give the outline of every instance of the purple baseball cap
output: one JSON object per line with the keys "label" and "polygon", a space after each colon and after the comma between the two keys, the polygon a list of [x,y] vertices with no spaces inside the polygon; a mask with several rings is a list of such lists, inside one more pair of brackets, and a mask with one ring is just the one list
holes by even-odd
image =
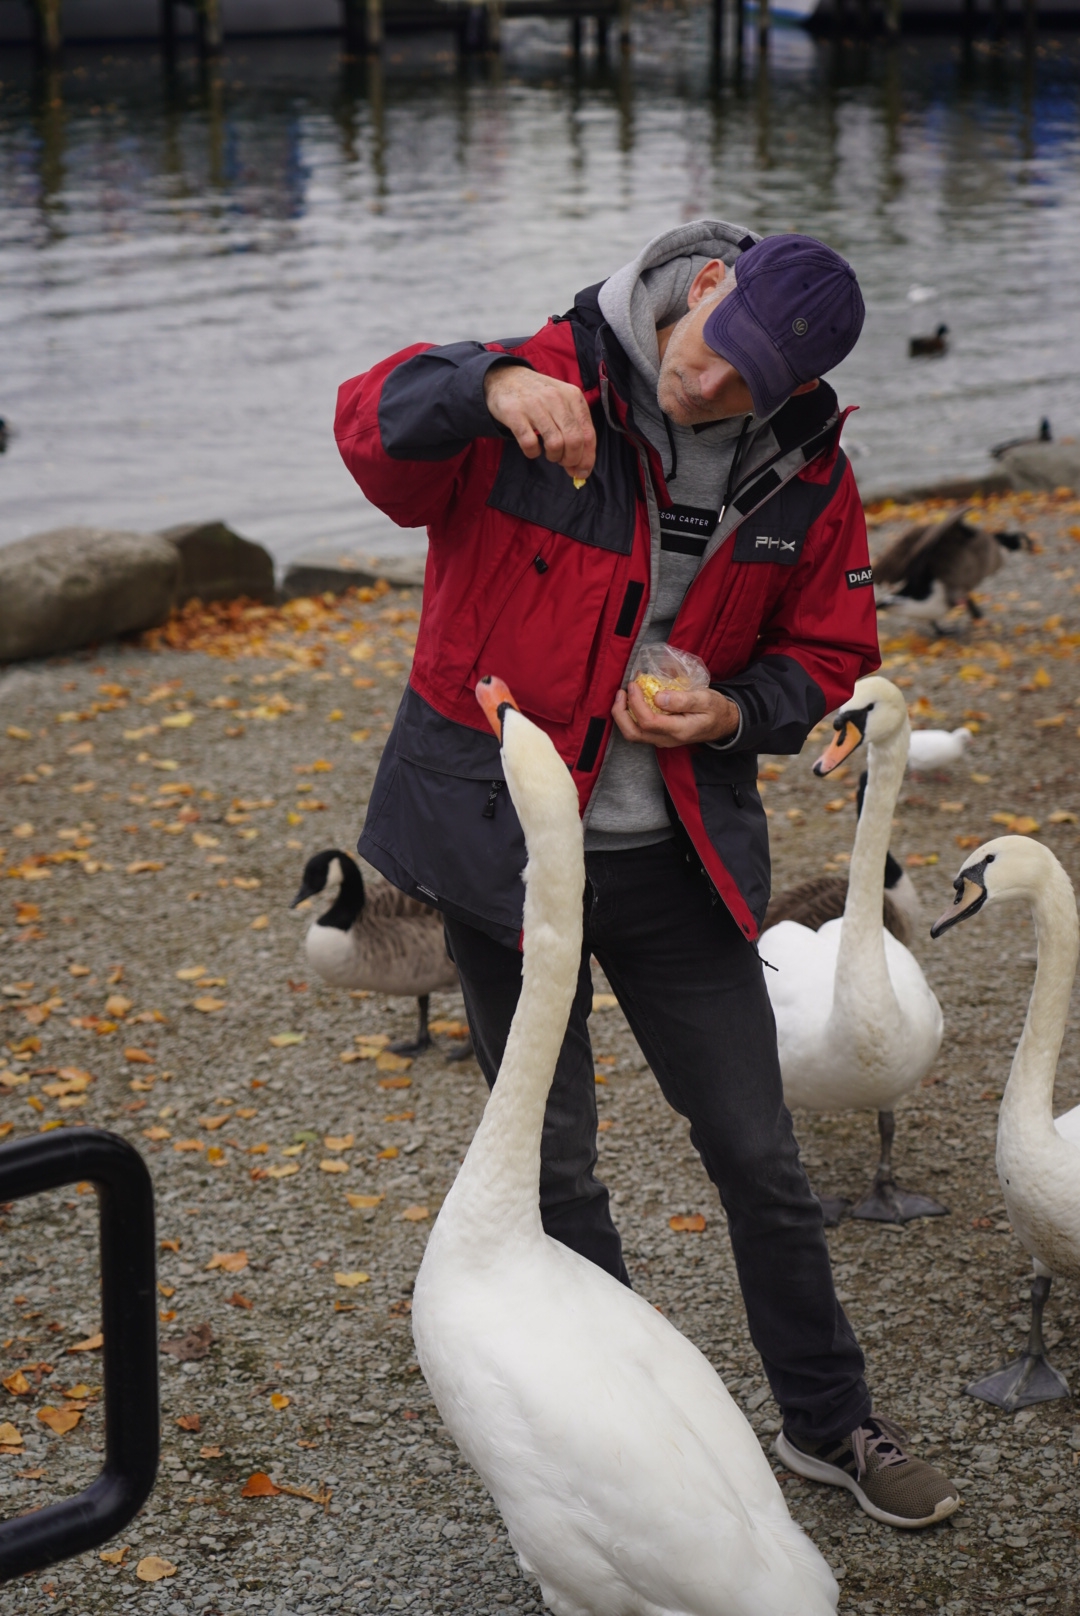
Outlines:
{"label": "purple baseball cap", "polygon": [[800,234],[782,234],[763,239],[740,254],[735,267],[736,286],[707,317],[702,332],[705,343],[738,370],[749,387],[757,417],[765,418],[779,408],[799,385],[818,378],[838,364],[854,347],[863,326],[865,307],[854,270],[840,255],[820,241]]}

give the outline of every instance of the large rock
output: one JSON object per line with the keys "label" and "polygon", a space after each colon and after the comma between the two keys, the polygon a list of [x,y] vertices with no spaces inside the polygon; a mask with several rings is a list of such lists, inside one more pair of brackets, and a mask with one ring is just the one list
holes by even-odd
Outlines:
{"label": "large rock", "polygon": [[243,538],[221,521],[176,525],[162,531],[161,536],[176,546],[180,559],[180,576],[176,604],[195,598],[208,602],[245,596],[260,601],[272,601],[275,597],[274,565],[270,554],[259,544]]}
{"label": "large rock", "polygon": [[0,549],[0,662],[61,653],[161,623],[167,616],[175,598],[181,563],[176,547],[160,536],[102,529],[70,527],[38,534]]}
{"label": "large rock", "polygon": [[396,588],[423,587],[425,567],[425,557],[407,557],[384,561],[367,557],[353,557],[325,552],[314,551],[300,555],[286,566],[282,587],[282,596],[287,599],[326,593],[341,594],[353,587],[370,587],[382,579]]}
{"label": "large rock", "polygon": [[1009,477],[1012,487],[1019,490],[1052,491],[1062,487],[1080,491],[1080,443],[1069,438],[1060,442],[1034,442],[1006,450],[1000,456],[1001,462]]}

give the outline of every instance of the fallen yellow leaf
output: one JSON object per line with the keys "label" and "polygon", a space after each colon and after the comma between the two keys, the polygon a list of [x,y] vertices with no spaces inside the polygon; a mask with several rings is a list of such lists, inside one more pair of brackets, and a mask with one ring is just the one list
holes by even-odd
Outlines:
{"label": "fallen yellow leaf", "polygon": [[62,1435],[74,1429],[79,1423],[82,1417],[80,1412],[71,1408],[56,1409],[47,1405],[37,1412],[37,1419],[58,1435]]}
{"label": "fallen yellow leaf", "polygon": [[130,1551],[130,1545],[124,1545],[115,1549],[101,1551],[99,1557],[103,1562],[113,1565],[122,1565],[127,1555]]}
{"label": "fallen yellow leaf", "polygon": [[0,1423],[0,1447],[7,1448],[15,1448],[23,1445],[23,1437],[15,1426],[9,1422]]}
{"label": "fallen yellow leaf", "polygon": [[297,1174],[300,1169],[298,1163],[294,1161],[284,1164],[270,1167],[265,1170],[267,1176],[276,1179],[280,1179]]}
{"label": "fallen yellow leaf", "polygon": [[328,1158],[319,1162],[320,1170],[327,1173],[336,1174],[347,1173],[349,1170],[349,1164],[344,1160],[340,1158]]}
{"label": "fallen yellow leaf", "polygon": [[706,1227],[706,1221],[703,1215],[698,1214],[678,1215],[669,1218],[669,1225],[675,1232],[692,1232],[696,1233],[703,1232]]}
{"label": "fallen yellow leaf", "polygon": [[171,714],[162,718],[161,723],[162,727],[178,729],[188,728],[194,721],[194,714],[188,711]]}
{"label": "fallen yellow leaf", "polygon": [[306,1035],[301,1032],[287,1031],[269,1036],[269,1041],[272,1046],[279,1048],[300,1044],[304,1041]]}
{"label": "fallen yellow leaf", "polygon": [[206,1266],[207,1271],[219,1269],[229,1273],[237,1273],[247,1268],[248,1264],[248,1255],[245,1249],[231,1253],[215,1252],[210,1261]]}
{"label": "fallen yellow leaf", "polygon": [[207,969],[203,964],[178,970],[175,974],[177,979],[184,982],[191,981],[195,981],[207,974]]}
{"label": "fallen yellow leaf", "polygon": [[377,1159],[382,1159],[389,1160],[397,1158],[399,1154],[399,1149],[395,1146],[390,1146],[377,1153]]}
{"label": "fallen yellow leaf", "polygon": [[107,1015],[114,1018],[122,1018],[132,1009],[133,1001],[125,996],[118,994],[113,994],[107,998],[105,1008]]}
{"label": "fallen yellow leaf", "polygon": [[296,1157],[302,1155],[306,1148],[306,1143],[299,1143],[282,1148],[282,1155],[289,1157]]}
{"label": "fallen yellow leaf", "polygon": [[344,1288],[354,1288],[370,1281],[370,1275],[362,1271],[342,1272],[335,1271],[334,1276],[335,1284]]}
{"label": "fallen yellow leaf", "polygon": [[378,1070],[390,1072],[406,1072],[413,1063],[412,1058],[394,1054],[389,1049],[384,1049],[377,1055],[375,1063]]}
{"label": "fallen yellow leaf", "polygon": [[1074,824],[1078,822],[1078,816],[1074,813],[1060,810],[1052,813],[1048,816],[1048,823],[1056,825],[1070,823]]}
{"label": "fallen yellow leaf", "polygon": [[270,1403],[273,1408],[278,1411],[283,1410],[289,1406],[291,1401],[288,1395],[280,1393],[273,1393],[270,1397]]}
{"label": "fallen yellow leaf", "polygon": [[324,1145],[327,1150],[334,1152],[339,1152],[351,1149],[356,1141],[353,1133],[341,1136],[324,1136]]}
{"label": "fallen yellow leaf", "polygon": [[209,995],[203,995],[192,1001],[192,1007],[201,1013],[208,1014],[217,1012],[225,1008],[227,1002]]}
{"label": "fallen yellow leaf", "polygon": [[99,1332],[65,1349],[68,1354],[100,1350],[103,1345],[103,1333]]}
{"label": "fallen yellow leaf", "polygon": [[384,1195],[363,1194],[346,1192],[346,1200],[352,1209],[370,1209],[378,1206],[384,1198]]}
{"label": "fallen yellow leaf", "polygon": [[156,1582],[175,1575],[177,1567],[161,1557],[152,1555],[141,1558],[136,1568],[136,1577],[145,1582]]}
{"label": "fallen yellow leaf", "polygon": [[616,1007],[618,1002],[616,996],[610,993],[593,993],[592,1008],[594,1012],[614,1008]]}
{"label": "fallen yellow leaf", "polygon": [[190,1152],[199,1152],[205,1149],[205,1142],[197,1139],[189,1139],[174,1142],[173,1147],[174,1151],[179,1153]]}
{"label": "fallen yellow leaf", "polygon": [[413,1222],[426,1221],[429,1216],[429,1210],[426,1206],[416,1205],[412,1205],[403,1210],[401,1214],[402,1219]]}
{"label": "fallen yellow leaf", "polygon": [[412,1082],[411,1078],[403,1076],[381,1078],[378,1083],[379,1088],[385,1090],[398,1090],[411,1088]]}
{"label": "fallen yellow leaf", "polygon": [[250,925],[250,929],[259,931],[268,928],[269,924],[269,918],[267,914],[262,914],[254,918]]}
{"label": "fallen yellow leaf", "polygon": [[165,862],[154,860],[134,860],[126,866],[127,873],[134,874],[156,872],[165,869]]}
{"label": "fallen yellow leaf", "polygon": [[22,1370],[16,1370],[0,1382],[9,1393],[14,1396],[27,1395],[31,1390],[31,1384]]}
{"label": "fallen yellow leaf", "polygon": [[277,1496],[280,1490],[272,1481],[266,1473],[256,1472],[250,1476],[241,1491],[240,1497],[244,1498]]}

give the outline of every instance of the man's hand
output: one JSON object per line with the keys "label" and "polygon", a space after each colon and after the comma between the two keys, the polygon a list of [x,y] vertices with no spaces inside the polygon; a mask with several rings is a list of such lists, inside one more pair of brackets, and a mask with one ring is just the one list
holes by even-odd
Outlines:
{"label": "man's hand", "polygon": [[492,417],[510,430],[527,458],[536,459],[543,452],[548,461],[562,466],[571,478],[587,478],[595,466],[596,438],[587,404],[580,388],[518,365],[497,365],[488,371],[484,381],[485,402]]}
{"label": "man's hand", "polygon": [[626,740],[668,748],[725,739],[735,733],[739,723],[739,710],[735,703],[721,693],[708,688],[691,691],[659,691],[655,699],[662,712],[653,712],[638,685],[632,681],[627,691],[619,690],[612,711],[616,725]]}

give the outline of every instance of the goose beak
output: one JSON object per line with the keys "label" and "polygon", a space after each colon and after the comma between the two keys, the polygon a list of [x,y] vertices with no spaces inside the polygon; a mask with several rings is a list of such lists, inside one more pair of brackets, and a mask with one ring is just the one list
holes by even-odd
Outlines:
{"label": "goose beak", "polygon": [[824,777],[832,772],[864,742],[867,710],[854,712],[838,714],[834,721],[835,737],[826,750],[813,766],[813,772],[819,777]]}
{"label": "goose beak", "polygon": [[475,693],[478,701],[500,743],[502,742],[504,713],[507,707],[520,710],[509,689],[504,681],[489,674],[477,682]]}
{"label": "goose beak", "polygon": [[952,883],[957,894],[952,905],[932,924],[930,931],[931,938],[935,939],[952,926],[978,912],[986,902],[988,895],[985,883],[985,871],[988,860],[984,859],[977,864],[960,872]]}
{"label": "goose beak", "polygon": [[296,896],[289,905],[289,909],[294,909],[313,896],[313,892],[304,881]]}

